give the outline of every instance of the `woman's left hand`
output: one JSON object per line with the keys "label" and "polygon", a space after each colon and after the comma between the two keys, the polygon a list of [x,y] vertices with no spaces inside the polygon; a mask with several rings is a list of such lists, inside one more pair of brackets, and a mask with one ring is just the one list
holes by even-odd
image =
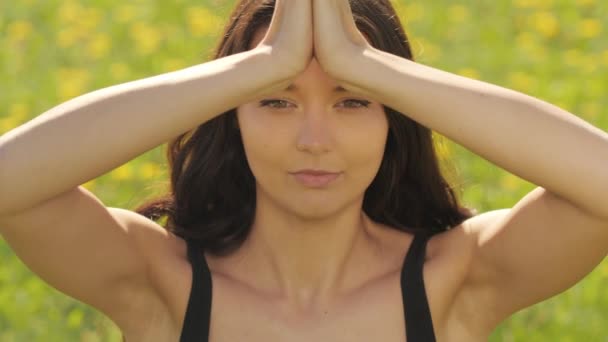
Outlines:
{"label": "woman's left hand", "polygon": [[348,84],[353,88],[358,86],[352,77],[357,71],[354,62],[362,60],[366,52],[374,49],[367,41],[365,37],[356,26],[352,11],[348,0],[313,0],[314,53],[314,54],[321,67],[328,75],[344,85],[348,90]]}

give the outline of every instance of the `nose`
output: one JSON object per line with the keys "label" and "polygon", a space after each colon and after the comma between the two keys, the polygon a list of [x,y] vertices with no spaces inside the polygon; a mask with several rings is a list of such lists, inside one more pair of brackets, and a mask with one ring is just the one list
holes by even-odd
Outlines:
{"label": "nose", "polygon": [[297,137],[297,147],[298,151],[311,153],[314,154],[322,154],[331,150],[331,146],[332,140],[330,123],[325,115],[315,114],[308,114],[305,115]]}

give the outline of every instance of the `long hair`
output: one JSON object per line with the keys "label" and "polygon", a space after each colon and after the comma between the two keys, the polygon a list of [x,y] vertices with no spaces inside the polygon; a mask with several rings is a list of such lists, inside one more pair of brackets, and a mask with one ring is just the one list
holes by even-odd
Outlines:
{"label": "long hair", "polygon": [[[226,255],[237,249],[246,239],[253,223],[255,208],[255,179],[248,165],[236,117],[236,109],[232,109],[181,135],[169,142],[166,153],[171,173],[171,192],[141,205],[135,211],[153,220],[166,219],[165,228],[181,238],[194,240],[201,247],[216,255]],[[401,113],[384,106],[389,125],[389,132],[382,162],[376,177],[364,193],[363,210],[373,220],[399,230],[412,233],[425,232],[433,234],[447,230],[475,214],[474,210],[460,206],[454,190],[443,177],[430,130]],[[357,27],[365,34],[374,48],[411,60],[413,56],[407,37],[396,13],[389,0],[349,0]],[[220,41],[214,52],[215,59],[247,51],[257,30],[269,25],[274,11],[275,0],[240,0],[234,9]]]}

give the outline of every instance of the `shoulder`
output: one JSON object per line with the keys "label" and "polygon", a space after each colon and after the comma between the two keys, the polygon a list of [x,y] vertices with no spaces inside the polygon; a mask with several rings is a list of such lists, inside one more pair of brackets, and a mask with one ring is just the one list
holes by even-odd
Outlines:
{"label": "shoulder", "polygon": [[134,213],[129,216],[129,228],[132,232],[137,250],[142,256],[146,263],[148,281],[133,290],[133,298],[138,298],[138,305],[132,305],[132,310],[128,314],[129,319],[119,326],[127,338],[132,337],[144,336],[149,332],[162,330],[164,334],[175,334],[181,326],[190,291],[191,281],[191,266],[188,260],[186,241],[146,217]]}
{"label": "shoulder", "polygon": [[471,231],[471,226],[479,227],[488,224],[487,218],[480,215],[470,218],[446,231],[432,236],[429,240],[427,246],[424,274],[426,290],[428,295],[429,303],[437,331],[449,331],[464,336],[488,336],[493,328],[486,326],[484,317],[487,313],[479,309],[477,299],[482,297],[467,289],[467,280],[472,267],[476,249],[476,238]]}

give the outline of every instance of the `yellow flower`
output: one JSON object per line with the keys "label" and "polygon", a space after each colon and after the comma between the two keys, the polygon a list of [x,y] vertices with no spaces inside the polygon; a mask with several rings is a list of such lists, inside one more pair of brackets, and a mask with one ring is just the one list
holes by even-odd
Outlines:
{"label": "yellow flower", "polygon": [[97,181],[94,179],[82,185],[85,188],[90,191],[94,191],[95,188],[97,184]]}
{"label": "yellow flower", "polygon": [[0,117],[0,135],[5,133],[19,126],[27,121],[30,113],[30,109],[28,105],[24,103],[15,103],[9,106],[8,114],[5,118]]}
{"label": "yellow flower", "polygon": [[515,0],[514,3],[513,3],[515,7],[526,9],[543,9],[550,8],[554,5],[554,1],[552,0]]}
{"label": "yellow flower", "polygon": [[579,50],[573,49],[569,49],[563,53],[565,63],[570,66],[575,67],[576,67],[580,66],[584,64],[583,58],[583,54]]}
{"label": "yellow flower", "polygon": [[590,103],[585,103],[581,105],[580,116],[587,120],[594,120],[597,118],[601,111],[601,107],[600,107],[599,103],[593,102],[588,102]]}
{"label": "yellow flower", "polygon": [[111,48],[111,40],[109,36],[104,33],[100,33],[93,37],[89,42],[87,46],[87,53],[90,58],[94,59],[98,59],[107,56]]}
{"label": "yellow flower", "polygon": [[67,48],[71,47],[77,43],[82,37],[82,32],[76,28],[70,25],[65,28],[61,29],[57,34],[57,41],[58,45],[62,48]]}
{"label": "yellow flower", "polygon": [[441,55],[441,50],[437,45],[433,44],[425,39],[421,37],[419,38],[415,38],[411,40],[411,44],[414,56],[418,59],[423,60],[428,63],[435,61],[439,59]]}
{"label": "yellow flower", "polygon": [[17,120],[13,117],[7,116],[9,117],[1,118],[0,116],[0,135],[1,135],[19,126],[25,122],[18,120]]}
{"label": "yellow flower", "polygon": [[511,73],[507,77],[509,86],[516,90],[524,92],[528,92],[536,88],[537,80],[533,78],[527,73],[520,71],[516,71]]}
{"label": "yellow flower", "polygon": [[135,18],[137,11],[136,7],[132,5],[128,4],[124,4],[120,6],[113,12],[113,16],[116,21],[123,23],[131,21]]}
{"label": "yellow flower", "polygon": [[446,137],[436,132],[432,132],[432,136],[437,154],[440,160],[450,160],[453,154],[453,152],[450,146],[449,142]]}
{"label": "yellow flower", "polygon": [[601,265],[600,270],[601,268],[601,273],[604,278],[608,278],[608,259],[606,260],[599,265]]}
{"label": "yellow flower", "polygon": [[537,12],[532,18],[535,29],[544,36],[548,38],[552,38],[559,33],[559,23],[555,16],[550,12]]}
{"label": "yellow flower", "polygon": [[162,35],[161,31],[143,22],[138,22],[133,24],[130,28],[130,34],[131,38],[135,44],[136,51],[141,55],[147,55],[156,51],[160,45],[162,39]]}
{"label": "yellow flower", "polygon": [[462,5],[452,5],[448,10],[449,16],[452,21],[457,22],[463,22],[467,21],[470,17],[470,12],[467,7],[466,7]]}
{"label": "yellow flower", "polygon": [[608,67],[608,50],[605,50],[601,55],[600,59],[605,66]]}
{"label": "yellow flower", "polygon": [[[584,88],[587,96],[593,99],[604,99],[606,92],[606,85],[605,80],[594,75],[590,75],[588,79],[584,84]],[[590,61],[589,64],[595,64]]]}
{"label": "yellow flower", "polygon": [[110,65],[110,73],[113,78],[117,80],[124,80],[129,74],[129,68],[125,63],[119,62],[115,62]]}
{"label": "yellow flower", "polygon": [[560,100],[552,102],[555,103],[553,104],[560,108],[568,111],[573,112],[572,107],[573,107],[572,100],[564,101],[558,101]]}
{"label": "yellow flower", "polygon": [[576,0],[576,7],[592,7],[597,4],[597,0]]}
{"label": "yellow flower", "polygon": [[67,2],[60,8],[60,18],[63,22],[57,34],[57,41],[61,48],[70,48],[84,38],[90,36],[93,31],[99,26],[103,15],[99,9],[93,8],[84,8],[80,5]]}
{"label": "yellow flower", "polygon": [[113,170],[110,174],[111,178],[118,181],[131,180],[133,177],[133,170],[131,164],[127,163]]}
{"label": "yellow flower", "polygon": [[425,7],[423,6],[419,3],[413,2],[409,2],[409,4],[403,6],[406,8],[403,11],[403,15],[406,22],[410,22],[422,20],[424,18],[425,12]]}
{"label": "yellow flower", "polygon": [[8,40],[14,42],[18,42],[26,40],[31,34],[33,30],[33,26],[30,22],[22,20],[18,20],[9,24],[7,30]]}
{"label": "yellow flower", "polygon": [[462,68],[464,69],[460,69],[457,73],[458,74],[465,77],[473,79],[480,79],[480,74],[477,70],[470,68]]}
{"label": "yellow flower", "polygon": [[406,16],[405,14],[407,13],[406,8],[404,1],[400,0],[390,0],[391,3],[399,17],[405,18]]}
{"label": "yellow flower", "polygon": [[86,69],[68,68],[60,68],[56,75],[56,80],[58,95],[62,102],[83,94],[88,89],[86,89],[90,80],[90,74]]}
{"label": "yellow flower", "polygon": [[88,32],[94,31],[99,25],[103,16],[102,12],[96,8],[88,8],[83,10],[80,14],[81,16],[77,22],[79,30],[83,31]]}
{"label": "yellow flower", "polygon": [[518,34],[515,39],[518,46],[519,47],[527,47],[534,46],[538,43],[534,35],[529,32],[523,32],[519,34]]}
{"label": "yellow flower", "polygon": [[157,177],[161,174],[161,170],[158,164],[157,163],[149,162],[144,162],[139,168],[139,175],[144,179],[153,179]]}
{"label": "yellow flower", "polygon": [[26,121],[30,113],[30,109],[28,104],[22,103],[15,103],[10,105],[8,113],[9,117],[10,117],[15,120],[20,121]]}
{"label": "yellow flower", "polygon": [[585,19],[581,21],[578,31],[581,37],[586,38],[594,38],[599,36],[602,30],[602,27],[600,21],[596,19]]}
{"label": "yellow flower", "polygon": [[165,72],[169,72],[179,70],[186,67],[187,63],[183,60],[182,59],[172,58],[172,59],[165,60],[163,64],[163,68]]}
{"label": "yellow flower", "polygon": [[78,2],[72,1],[63,1],[60,6],[58,10],[58,16],[62,24],[67,24],[77,22],[81,19],[81,12],[83,11],[83,7]]}
{"label": "yellow flower", "polygon": [[522,184],[522,179],[510,173],[506,173],[500,179],[500,184],[503,189],[509,191],[513,191],[518,189]]}
{"label": "yellow flower", "polygon": [[539,42],[537,37],[533,34],[529,32],[523,32],[519,34],[515,39],[517,47],[516,51],[520,54],[525,54],[527,58],[534,62],[541,62],[546,59],[548,53],[545,46]]}
{"label": "yellow flower", "polygon": [[598,71],[599,67],[598,63],[596,61],[596,57],[592,56],[584,56],[580,64],[581,69],[584,73],[589,75],[592,76]]}
{"label": "yellow flower", "polygon": [[188,25],[191,33],[196,37],[211,36],[219,34],[222,28],[222,19],[217,16],[211,11],[205,7],[191,7],[187,9],[187,15]]}

